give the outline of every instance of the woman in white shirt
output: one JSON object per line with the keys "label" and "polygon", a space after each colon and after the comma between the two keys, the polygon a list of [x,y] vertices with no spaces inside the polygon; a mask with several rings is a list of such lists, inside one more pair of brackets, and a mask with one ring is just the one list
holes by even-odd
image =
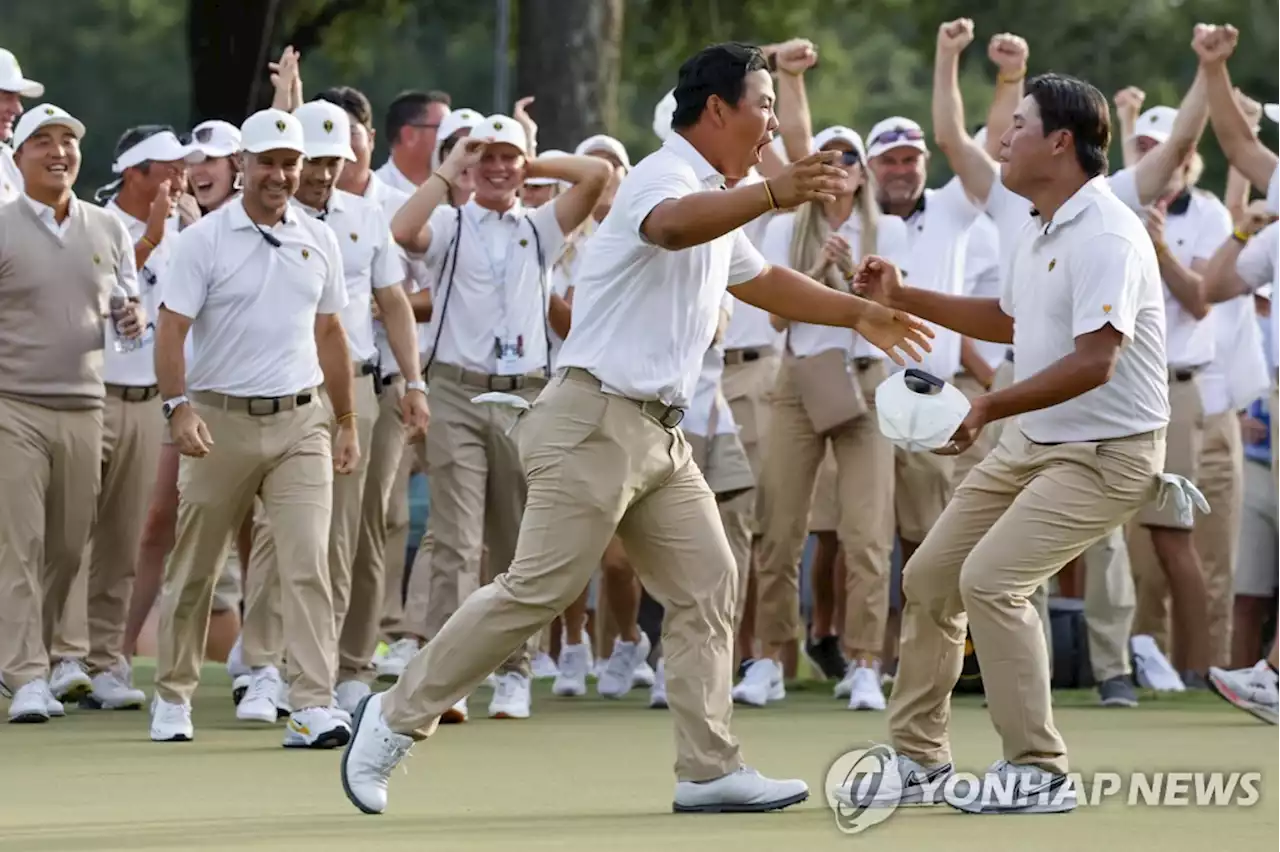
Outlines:
{"label": "woman in white shirt", "polygon": [[[815,481],[829,446],[837,460],[838,536],[846,558],[844,651],[853,662],[836,688],[836,697],[849,698],[849,709],[885,709],[878,671],[887,613],[893,533],[893,452],[878,430],[873,409],[875,388],[889,375],[881,352],[849,330],[775,320],[775,325],[786,332],[785,352],[773,398],[770,433],[759,484],[762,536],[758,573],[756,632],[764,655],[750,665],[734,692],[735,701],[756,706],[783,698],[781,654],[800,629],[798,566],[808,531]],[[903,220],[879,212],[861,138],[851,129],[832,126],[813,139],[817,150],[842,150],[847,177],[844,191],[831,203],[811,203],[770,223],[761,252],[769,262],[794,268],[834,288],[848,291],[859,258],[873,253],[901,258],[908,238]],[[835,637],[813,636],[815,643],[832,644]]]}

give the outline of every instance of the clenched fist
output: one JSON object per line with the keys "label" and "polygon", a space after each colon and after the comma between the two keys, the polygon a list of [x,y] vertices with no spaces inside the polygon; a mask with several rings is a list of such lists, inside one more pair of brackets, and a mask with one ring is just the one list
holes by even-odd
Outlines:
{"label": "clenched fist", "polygon": [[992,63],[996,65],[1001,75],[1014,76],[1025,74],[1028,62],[1029,50],[1027,42],[1020,36],[1010,33],[1001,33],[992,37],[988,46],[988,57]]}
{"label": "clenched fist", "polygon": [[937,42],[938,51],[945,55],[958,55],[974,41],[974,25],[972,20],[967,18],[962,18],[944,23],[939,27]]}

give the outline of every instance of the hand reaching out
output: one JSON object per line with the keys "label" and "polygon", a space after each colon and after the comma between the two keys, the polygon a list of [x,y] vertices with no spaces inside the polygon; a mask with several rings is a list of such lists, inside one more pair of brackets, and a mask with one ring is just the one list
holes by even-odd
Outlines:
{"label": "hand reaching out", "polygon": [[528,157],[535,157],[538,126],[529,114],[526,108],[536,100],[532,95],[520,99],[515,103],[512,117],[525,129],[529,145]]}
{"label": "hand reaching out", "polygon": [[794,208],[808,201],[834,201],[835,194],[844,186],[845,173],[834,164],[843,156],[837,151],[825,151],[813,154],[788,166],[782,173],[766,182],[777,205],[783,209]]}
{"label": "hand reaching out", "polygon": [[271,82],[275,90],[275,97],[272,104],[274,108],[291,111],[301,105],[302,101],[301,81],[299,68],[300,56],[292,46],[287,46],[282,53],[279,61],[268,63]]}
{"label": "hand reaching out", "polygon": [[1113,99],[1117,111],[1117,115],[1122,125],[1131,126],[1135,125],[1141,112],[1142,106],[1145,100],[1145,92],[1136,86],[1129,86],[1117,92]]}

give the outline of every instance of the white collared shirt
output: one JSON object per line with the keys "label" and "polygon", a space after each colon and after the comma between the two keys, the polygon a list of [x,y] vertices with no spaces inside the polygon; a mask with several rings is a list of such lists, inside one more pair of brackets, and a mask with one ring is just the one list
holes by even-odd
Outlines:
{"label": "white collared shirt", "polygon": [[1198,385],[1205,414],[1211,416],[1244,408],[1269,390],[1271,382],[1253,295],[1246,294],[1216,305],[1206,320],[1215,331],[1215,358],[1199,375]]}
{"label": "white collared shirt", "polygon": [[[841,349],[851,357],[884,358],[885,353],[848,328],[797,322],[792,322],[784,336],[785,346],[790,353],[798,357],[811,357],[832,349]],[[791,246],[795,229],[796,213],[786,213],[774,217],[767,230],[761,252],[766,260],[773,265],[791,266]],[[906,225],[899,217],[883,214],[879,217],[877,229],[877,253],[898,265],[908,262]],[[861,220],[856,211],[833,231],[844,238],[852,248],[854,263],[860,261],[861,231]]]}
{"label": "white collared shirt", "polygon": [[[580,227],[577,233],[566,239],[551,274],[552,293],[566,299],[569,291],[574,285],[574,276],[579,264],[582,254],[599,224],[593,217],[589,217]],[[553,330],[550,333],[551,354],[550,358],[553,371],[558,367],[559,353],[565,341]]]}
{"label": "white collared shirt", "polygon": [[1266,285],[1271,285],[1270,336],[1268,356],[1270,369],[1274,381],[1280,356],[1280,312],[1277,308],[1277,301],[1280,297],[1280,223],[1272,223],[1255,235],[1241,251],[1236,261],[1236,273],[1254,291]]}
{"label": "white collared shirt", "polygon": [[[691,402],[685,416],[680,425],[686,433],[706,438],[737,433],[737,427],[730,407],[722,392],[722,382],[725,365],[725,347],[721,344],[713,343],[705,353]],[[731,323],[733,312],[745,304],[726,291],[721,303],[721,310],[729,313]],[[716,420],[714,435],[711,434],[711,419],[714,410]]]}
{"label": "white collared shirt", "polygon": [[[754,305],[738,300],[733,311],[729,326],[725,333],[724,350],[771,348],[780,352],[785,344],[785,333],[778,331],[773,327],[769,313]],[[742,230],[753,246],[763,253],[766,235],[770,224],[779,214],[774,210],[743,226]],[[749,185],[764,182],[764,178],[754,166],[740,185]]]}
{"label": "white collared shirt", "polygon": [[[988,215],[982,215],[976,219],[970,231],[965,264],[965,296],[977,298],[999,298],[1001,293],[1001,248],[998,228],[994,220]],[[977,352],[993,371],[1004,361],[1007,344],[972,339],[972,343]]]}
{"label": "white collared shirt", "polygon": [[596,232],[583,257],[575,279],[572,332],[560,352],[559,367],[579,367],[592,372],[609,392],[641,400],[658,400],[684,408],[691,400],[703,358],[713,338],[724,289],[753,280],[768,268],[763,258],[739,228],[706,243],[677,251],[667,251],[647,241],[640,230],[652,210],[664,201],[724,187],[724,177],[679,133],[672,134],[661,148],[637,164],[621,183],[610,212]]}
{"label": "white collared shirt", "polygon": [[407,273],[404,255],[392,238],[388,222],[380,206],[350,193],[334,188],[324,213],[296,204],[304,212],[323,221],[334,233],[340,249],[348,300],[341,316],[353,360],[372,363],[379,357],[375,341],[371,305],[374,290],[403,285]]}
{"label": "white collared shirt", "polygon": [[[1189,269],[1196,260],[1207,262],[1232,232],[1233,226],[1229,212],[1218,199],[1207,193],[1193,190],[1186,211],[1180,214],[1170,212],[1166,215],[1165,236],[1166,243],[1177,261]],[[1198,320],[1178,302],[1166,285],[1165,292],[1167,348],[1170,367],[1205,367],[1215,359],[1215,325],[1211,320],[1215,305],[1204,319]]]}
{"label": "white collared shirt", "polygon": [[[144,338],[144,345],[130,352],[118,352],[113,345],[105,347],[103,377],[106,383],[137,387],[147,387],[156,385],[154,339],[154,329],[160,303],[161,283],[165,276],[168,259],[179,232],[179,221],[176,213],[166,221],[163,239],[151,252],[143,266],[137,273],[140,301],[148,319],[148,326]],[[118,206],[113,197],[103,206],[118,217],[124,225],[134,246],[146,234],[147,223],[132,216]]]}
{"label": "white collared shirt", "polygon": [[[900,265],[906,285],[957,296],[963,295],[965,286],[965,260],[970,228],[981,212],[968,198],[958,178],[954,178],[938,190],[925,189],[922,204],[905,219],[907,230],[907,254]],[[960,334],[941,327],[934,327],[935,337],[931,342],[932,351],[925,353],[918,367],[948,381],[960,371]],[[894,370],[907,369],[892,364]]]}
{"label": "white collared shirt", "polygon": [[23,197],[40,220],[59,241],[63,240],[72,222],[72,213],[75,205],[81,202],[73,195],[70,200],[66,216],[61,223],[57,221],[55,209],[25,194],[21,197]]}
{"label": "white collared shirt", "polygon": [[339,314],[348,304],[340,247],[332,230],[291,205],[283,221],[262,231],[282,243],[277,247],[270,244],[249,217],[240,198],[227,203],[181,232],[172,250],[162,295],[165,308],[192,319],[193,358],[186,371],[189,390],[214,391],[234,397],[282,397],[323,384],[315,337],[316,315]]}
{"label": "white collared shirt", "polygon": [[417,185],[403,174],[394,163],[393,159],[389,156],[386,162],[375,171],[375,175],[391,188],[411,196],[418,189]]}
{"label": "white collared shirt", "polygon": [[1163,290],[1154,249],[1141,220],[1110,191],[1104,177],[1091,180],[1065,202],[1048,225],[1038,218],[1026,220],[1016,243],[1010,271],[1003,284],[1000,308],[1014,319],[1015,380],[1022,382],[1074,352],[1076,338],[1110,325],[1125,336],[1113,376],[1106,383],[1062,404],[1019,416],[1022,432],[1035,443],[1090,442],[1144,433],[1167,426],[1169,418],[1168,379],[1165,352]]}
{"label": "white collared shirt", "polygon": [[[434,293],[435,313],[441,314],[443,326],[433,323],[431,344],[440,335],[435,361],[491,375],[507,372],[521,375],[548,368],[550,331],[546,315],[551,289],[550,270],[565,241],[556,214],[557,200],[532,210],[519,203],[503,214],[484,208],[471,200],[461,207],[461,231],[455,270],[450,247],[458,233],[458,208],[438,207],[429,220],[431,238],[425,261],[428,267],[443,270],[442,282]],[[505,368],[497,354],[497,341],[522,345],[522,355]]]}
{"label": "white collared shirt", "polygon": [[[391,186],[373,171],[362,198],[380,206],[389,224],[399,210],[410,198],[409,194]],[[414,293],[430,289],[434,277],[422,259],[412,259],[393,239],[392,248],[400,253],[405,264],[408,284],[407,292]],[[380,321],[374,319],[374,336],[378,351],[378,358],[382,377],[399,373],[399,367],[389,343],[384,326]],[[426,351],[428,323],[417,323],[418,350],[421,354]]]}
{"label": "white collared shirt", "polygon": [[1280,215],[1280,166],[1277,166],[1270,180],[1266,196],[1266,209],[1272,215]]}
{"label": "white collared shirt", "polygon": [[24,191],[24,180],[13,158],[13,151],[8,143],[0,143],[0,205],[16,200]]}

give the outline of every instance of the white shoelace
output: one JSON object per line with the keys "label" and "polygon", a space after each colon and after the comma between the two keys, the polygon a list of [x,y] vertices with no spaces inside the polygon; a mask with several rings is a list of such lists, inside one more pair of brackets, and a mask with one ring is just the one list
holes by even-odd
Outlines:
{"label": "white shoelace", "polygon": [[281,683],[279,676],[269,671],[255,672],[243,701],[263,699],[268,700],[274,703]]}

